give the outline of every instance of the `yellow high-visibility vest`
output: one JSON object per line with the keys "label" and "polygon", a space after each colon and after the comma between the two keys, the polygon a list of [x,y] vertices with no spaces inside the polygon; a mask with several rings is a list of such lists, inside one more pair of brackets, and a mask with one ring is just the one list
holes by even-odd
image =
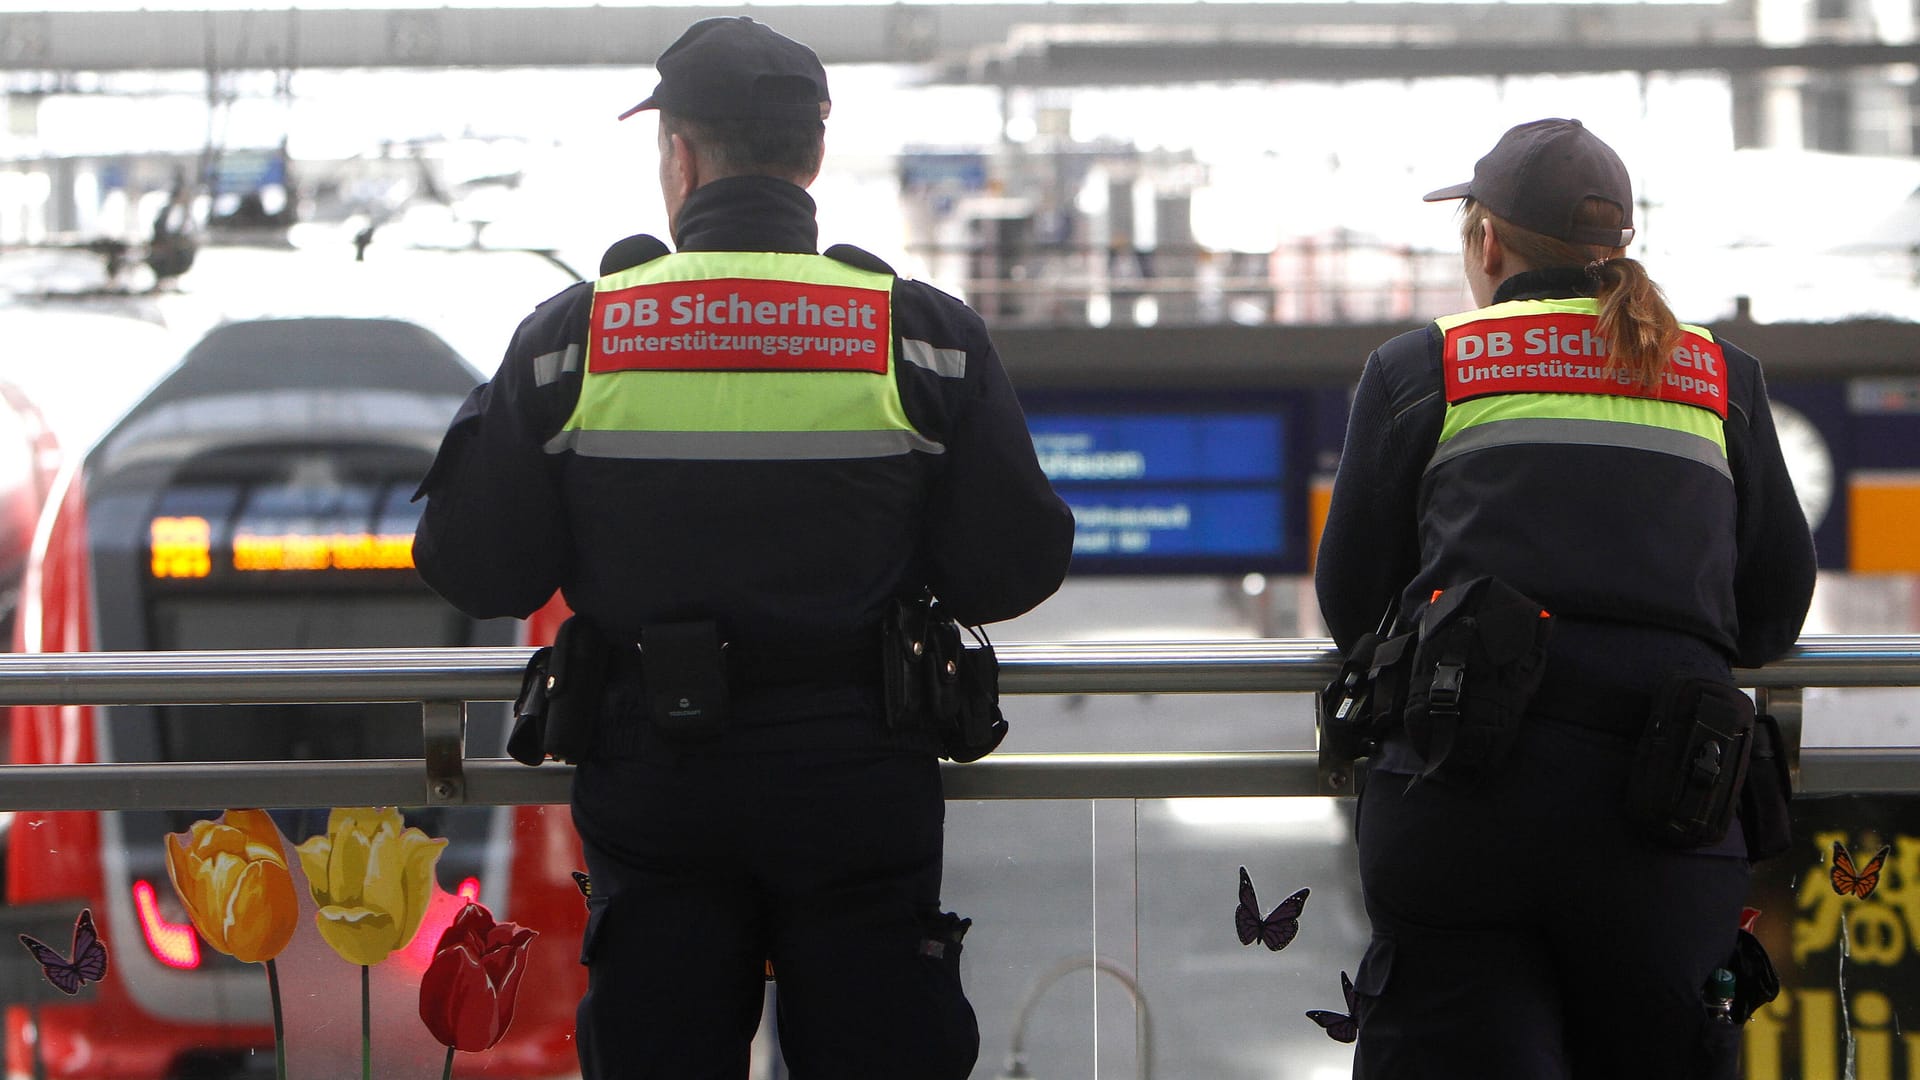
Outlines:
{"label": "yellow high-visibility vest", "polygon": [[1437,449],[1427,469],[1485,447],[1538,443],[1566,443],[1631,447],[1695,460],[1731,479],[1723,424],[1727,411],[1727,374],[1722,351],[1707,329],[1685,324],[1665,370],[1653,386],[1642,385],[1609,364],[1606,345],[1596,333],[1598,302],[1590,297],[1561,300],[1512,301],[1435,320],[1444,337],[1442,364],[1447,406]]}
{"label": "yellow high-visibility vest", "polygon": [[582,385],[575,409],[546,449],[604,458],[671,460],[806,460],[879,457],[944,449],[918,432],[905,415],[896,379],[891,275],[860,269],[821,255],[742,252],[673,253],[596,280]]}

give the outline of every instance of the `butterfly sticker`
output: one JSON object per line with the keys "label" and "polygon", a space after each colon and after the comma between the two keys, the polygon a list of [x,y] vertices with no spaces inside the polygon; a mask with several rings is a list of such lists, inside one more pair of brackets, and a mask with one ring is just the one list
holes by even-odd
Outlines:
{"label": "butterfly sticker", "polygon": [[1844,896],[1850,895],[1863,899],[1872,894],[1878,885],[1880,872],[1885,859],[1891,850],[1890,846],[1882,846],[1872,859],[1861,869],[1857,869],[1849,852],[1841,841],[1835,840],[1833,844],[1830,872],[1830,882],[1836,893]]}
{"label": "butterfly sticker", "polygon": [[108,955],[106,947],[97,934],[90,909],[83,909],[76,920],[72,938],[72,960],[67,959],[53,948],[25,933],[18,934],[20,940],[42,966],[43,974],[58,990],[67,995],[76,995],[85,983],[101,981],[108,970]]}
{"label": "butterfly sticker", "polygon": [[1304,887],[1295,892],[1262,918],[1256,894],[1245,866],[1239,869],[1239,902],[1235,912],[1236,928],[1242,945],[1252,944],[1257,938],[1272,951],[1284,949],[1298,934],[1298,920],[1310,891]]}
{"label": "butterfly sticker", "polygon": [[585,900],[591,901],[592,897],[591,881],[588,874],[578,870],[573,870],[570,875]]}
{"label": "butterfly sticker", "polygon": [[1327,1010],[1308,1010],[1305,1015],[1321,1026],[1331,1039],[1344,1043],[1354,1043],[1357,1038],[1357,1012],[1354,988],[1346,972],[1342,971],[1340,977],[1347,1011],[1343,1013]]}

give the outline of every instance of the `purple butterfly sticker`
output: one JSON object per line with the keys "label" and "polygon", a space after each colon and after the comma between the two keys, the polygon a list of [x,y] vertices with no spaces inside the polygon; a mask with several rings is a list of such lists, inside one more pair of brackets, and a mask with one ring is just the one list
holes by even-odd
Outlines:
{"label": "purple butterfly sticker", "polygon": [[24,933],[18,935],[20,940],[41,965],[45,977],[63,994],[76,995],[87,982],[99,982],[108,971],[108,951],[97,934],[90,909],[83,909],[76,921],[72,939],[72,960],[68,959],[51,947]]}
{"label": "purple butterfly sticker", "polygon": [[1257,938],[1273,952],[1283,949],[1294,940],[1298,932],[1298,920],[1310,892],[1310,888],[1300,888],[1263,917],[1255,891],[1245,866],[1239,869],[1239,902],[1235,912],[1236,928],[1242,945],[1252,944]]}
{"label": "purple butterfly sticker", "polygon": [[1344,1043],[1354,1043],[1357,1038],[1357,1012],[1354,988],[1346,972],[1342,971],[1340,975],[1347,1011],[1343,1013],[1326,1010],[1308,1010],[1305,1015],[1323,1028],[1331,1039]]}

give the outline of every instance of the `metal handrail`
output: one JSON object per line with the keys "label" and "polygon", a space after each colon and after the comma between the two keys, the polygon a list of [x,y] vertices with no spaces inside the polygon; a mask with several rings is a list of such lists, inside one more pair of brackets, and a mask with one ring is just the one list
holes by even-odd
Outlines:
{"label": "metal handrail", "polygon": [[[188,704],[394,702],[433,700],[500,701],[514,698],[529,648],[463,648],[49,653],[0,655],[0,704]],[[1148,642],[1083,642],[996,644],[1003,694],[1302,692],[1321,689],[1334,675],[1340,658],[1328,638]],[[1783,658],[1758,669],[1737,669],[1735,679],[1749,688],[1920,686],[1920,636],[1821,635],[1804,638]]]}
{"label": "metal handrail", "polygon": [[[420,702],[432,716],[471,702],[510,700],[518,689],[527,648],[444,648],[0,655],[0,705],[139,705]],[[0,766],[0,809],[197,809],[211,805],[299,805],[550,804],[566,802],[572,769],[551,763],[533,770],[501,758],[456,758],[457,784],[433,775],[431,760],[45,765]],[[1326,638],[1164,642],[1003,644],[997,647],[1006,694],[1301,692],[1317,690],[1334,675],[1339,658]],[[1131,754],[998,754],[982,762],[945,769],[949,798],[1158,798],[1195,796],[1312,795],[1324,792],[1316,752],[1303,751]],[[1920,636],[1812,636],[1774,664],[1735,673],[1743,685],[1791,693],[1802,687],[1920,686]],[[1866,791],[1920,791],[1920,748],[1822,748],[1804,750],[1800,762],[1801,791],[1812,794]]]}

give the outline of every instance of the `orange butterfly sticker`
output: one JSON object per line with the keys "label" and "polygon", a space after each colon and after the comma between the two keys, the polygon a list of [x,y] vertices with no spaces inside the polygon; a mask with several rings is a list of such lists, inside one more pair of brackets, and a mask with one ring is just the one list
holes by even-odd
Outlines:
{"label": "orange butterfly sticker", "polygon": [[1861,868],[1857,869],[1849,852],[1841,841],[1833,841],[1830,874],[1831,885],[1837,894],[1866,898],[1876,889],[1884,860],[1890,852],[1890,845],[1881,847],[1874,857]]}

